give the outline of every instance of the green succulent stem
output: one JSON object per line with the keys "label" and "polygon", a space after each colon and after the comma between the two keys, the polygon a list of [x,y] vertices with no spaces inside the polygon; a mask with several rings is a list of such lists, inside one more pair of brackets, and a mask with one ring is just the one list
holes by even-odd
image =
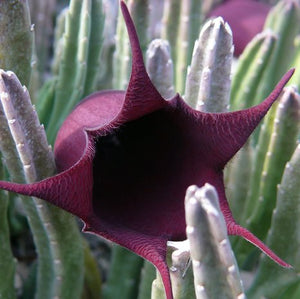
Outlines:
{"label": "green succulent stem", "polygon": [[191,64],[188,70],[185,89],[185,95],[184,97],[187,103],[198,110],[209,112],[222,112],[227,111],[229,106],[230,86],[230,77],[233,51],[232,38],[232,34],[228,24],[224,23],[223,18],[217,18],[205,23],[195,44]]}
{"label": "green succulent stem", "polygon": [[[195,296],[194,279],[192,266],[190,257],[189,244],[187,240],[181,242],[169,242],[168,247],[174,250],[171,255],[171,260],[170,273],[173,291],[174,299],[182,299],[189,298],[191,299],[196,298]],[[173,243],[173,245],[169,244]]]}
{"label": "green succulent stem", "polygon": [[112,256],[111,268],[109,274],[108,280],[103,290],[103,299],[110,299],[121,298],[128,299],[135,298],[138,293],[138,287],[140,279],[141,270],[143,265],[143,259],[133,253],[122,247],[116,245],[113,249]]}
{"label": "green succulent stem", "polygon": [[185,204],[186,222],[187,224],[186,231],[190,246],[190,251],[193,268],[196,298],[235,298],[243,295],[243,289],[238,269],[230,244],[227,234],[227,230],[224,218],[220,209],[217,192],[213,186],[206,184],[201,188],[194,186],[190,186],[186,193]]}
{"label": "green succulent stem", "polygon": [[173,83],[173,64],[171,58],[169,43],[167,41],[160,39],[154,39],[150,44],[146,53],[146,68],[150,78],[152,82],[162,96],[167,99],[172,98],[175,94]]}
{"label": "green succulent stem", "polygon": [[295,269],[283,269],[274,264],[267,258],[263,257],[259,266],[257,274],[253,283],[248,292],[248,298],[257,298],[262,296],[272,298],[297,298],[297,287],[295,285],[299,287],[299,278],[297,274],[300,268],[300,261],[298,251],[300,245],[300,241],[298,233],[299,221],[298,213],[300,208],[299,205],[300,194],[299,190],[300,164],[300,147],[299,143],[294,152],[290,161],[286,164],[280,185],[278,186],[276,207],[273,213],[271,228],[268,233],[267,244],[271,248],[280,256],[292,265]]}
{"label": "green succulent stem", "polygon": [[156,275],[156,279],[153,281],[152,286],[151,295],[151,299],[166,299],[164,286],[160,275],[158,271],[157,271]]}
{"label": "green succulent stem", "polygon": [[[79,232],[73,217],[65,212],[38,199],[22,197],[24,206],[33,235],[39,258],[38,266],[36,298],[44,299],[57,297],[62,298],[78,298],[78,291],[81,291],[83,278],[82,271],[83,257]],[[6,138],[1,144],[1,150],[11,177],[14,181],[30,183],[52,175],[55,171],[54,161],[52,152],[47,142],[44,128],[40,124],[36,112],[31,104],[29,94],[26,88],[21,85],[14,73],[10,72],[6,73],[2,71],[0,83],[2,111],[1,128],[1,136]]]}
{"label": "green succulent stem", "polygon": [[[1,243],[0,250],[0,298],[15,299],[16,297],[16,292],[14,286],[16,263],[11,250],[10,241],[10,232],[8,222],[8,196],[7,192],[1,191],[0,194],[0,245]],[[3,180],[4,177],[4,170],[1,163],[0,165],[0,175]]]}
{"label": "green succulent stem", "polygon": [[101,0],[94,1],[90,0],[78,1],[80,0],[71,0],[69,9],[65,18],[65,30],[62,38],[63,48],[59,58],[55,59],[59,62],[59,68],[56,80],[55,94],[53,100],[53,109],[47,125],[47,131],[48,139],[51,144],[54,142],[57,132],[63,121],[73,108],[84,96],[93,91],[96,85],[97,72],[99,71],[99,63],[100,51],[102,43],[102,32],[104,20],[102,10]]}
{"label": "green succulent stem", "polygon": [[151,293],[152,283],[156,276],[156,270],[154,266],[149,262],[148,261],[144,261],[144,264],[141,271],[141,281],[139,287],[139,293],[137,298],[140,299],[147,299],[151,298]]}
{"label": "green succulent stem", "polygon": [[33,41],[33,28],[31,24],[28,2],[27,0],[19,0],[15,1],[0,1],[0,69],[10,70],[16,73],[23,85],[28,86],[30,81]]}
{"label": "green succulent stem", "polygon": [[276,35],[270,30],[266,30],[255,37],[248,45],[240,57],[238,63],[232,83],[231,92],[231,110],[235,111],[236,110],[248,108],[257,104],[262,100],[257,97],[257,92],[260,85],[263,84],[263,77],[268,68],[277,40]]}
{"label": "green succulent stem", "polygon": [[296,146],[300,128],[300,97],[294,88],[288,87],[284,90],[277,109],[270,141],[263,166],[258,196],[259,199],[251,217],[249,220],[250,230],[260,238],[265,239],[271,220],[272,212],[275,206],[274,198],[276,198],[276,187],[280,182],[284,169],[284,167],[290,158]]}
{"label": "green succulent stem", "polygon": [[275,48],[263,78],[264,84],[260,86],[256,96],[260,99],[265,98],[274,87],[280,78],[291,66],[291,59],[294,55],[295,52],[294,41],[299,32],[298,25],[300,21],[300,8],[298,0],[292,0],[290,1],[284,0],[278,2],[271,10],[266,20],[264,27],[266,29],[272,30],[276,36],[277,40]]}
{"label": "green succulent stem", "polygon": [[176,90],[183,95],[185,86],[185,80],[187,72],[187,67],[190,63],[192,55],[193,49],[193,45],[197,38],[199,34],[201,21],[201,1],[197,0],[189,0],[181,2],[181,5],[178,28],[178,35],[176,41],[176,52],[175,75],[175,82]]}

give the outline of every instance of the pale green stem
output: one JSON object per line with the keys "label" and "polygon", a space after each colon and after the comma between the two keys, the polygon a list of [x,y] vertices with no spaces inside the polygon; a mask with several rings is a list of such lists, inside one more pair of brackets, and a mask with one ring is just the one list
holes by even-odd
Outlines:
{"label": "pale green stem", "polygon": [[56,0],[30,0],[29,3],[31,15],[31,19],[35,29],[34,33],[36,54],[37,56],[37,61],[39,76],[43,76],[46,66],[49,60],[49,53],[50,43],[53,32],[53,17],[55,13],[56,5]]}
{"label": "pale green stem", "polygon": [[187,1],[182,1],[180,13],[178,34],[176,42],[176,52],[175,75],[175,83],[176,89],[180,94],[184,94],[185,83],[187,71],[187,68],[190,63],[193,50],[193,45],[196,40],[198,36],[200,31],[201,17],[201,0],[185,0]]}
{"label": "pale green stem", "polygon": [[90,0],[78,1],[80,0],[72,0],[65,20],[65,31],[63,37],[63,48],[59,65],[60,65],[55,91],[55,95],[53,109],[47,128],[47,134],[50,142],[53,143],[58,130],[65,118],[79,101],[84,97],[86,92],[90,92],[95,88],[96,78],[96,70],[98,70],[100,50],[102,41],[103,18],[101,0],[94,1]]}
{"label": "pale green stem", "polygon": [[[80,235],[73,218],[63,211],[40,200],[22,197],[32,231],[39,257],[39,265],[38,272],[36,298],[40,299],[55,298],[64,298],[68,295],[76,299],[81,290],[83,278],[82,270],[83,258]],[[0,80],[2,112],[4,116],[1,126],[2,130],[1,135],[6,136],[7,140],[1,144],[1,149],[5,155],[7,167],[11,174],[12,178],[18,178],[18,182],[33,182],[44,178],[53,174],[55,170],[53,155],[46,139],[44,128],[40,124],[35,111],[31,104],[27,89],[21,85],[16,76],[11,72],[6,73],[2,71]],[[14,168],[9,166],[15,163]],[[14,154],[6,154],[10,151]]]}
{"label": "pale green stem", "polygon": [[141,273],[141,280],[139,288],[139,293],[137,298],[140,299],[147,299],[151,298],[151,293],[152,283],[156,276],[156,270],[154,266],[150,262],[146,261],[144,261],[144,264]]}
{"label": "pale green stem", "polygon": [[14,1],[0,1],[0,68],[2,69],[14,71],[20,79],[20,80],[24,85],[28,86],[30,80],[31,68],[33,36],[33,28],[31,24],[28,4],[28,0],[18,0]]}
{"label": "pale green stem", "polygon": [[187,240],[180,242],[168,242],[168,248],[172,248],[173,250],[171,257],[172,264],[170,268],[170,273],[172,284],[172,288],[174,299],[183,299],[187,298],[191,299],[195,298],[194,279],[192,266],[190,257],[189,244]]}
{"label": "pale green stem", "polygon": [[[0,250],[0,298],[11,299],[16,299],[16,294],[14,285],[16,262],[14,258],[11,250],[10,239],[10,235],[8,221],[7,217],[8,209],[8,197],[7,192],[1,191],[0,194],[0,245],[1,243]],[[2,180],[4,177],[4,173],[2,165],[0,165],[0,176]]]}
{"label": "pale green stem", "polygon": [[111,266],[108,279],[104,288],[103,289],[103,299],[113,299],[118,298],[127,299],[131,299],[136,297],[138,293],[138,289],[140,278],[141,271],[143,264],[143,259],[133,253],[122,247],[116,245],[113,250],[112,255],[112,259]]}
{"label": "pale green stem", "polygon": [[232,59],[233,54],[232,35],[231,31],[227,23],[224,23],[223,18],[216,18],[206,23],[202,29],[199,38],[195,44],[191,65],[189,68],[186,81],[185,94],[184,98],[189,105],[199,110],[210,112],[223,112],[228,110],[230,91],[230,79]]}
{"label": "pale green stem", "polygon": [[226,224],[220,209],[217,192],[213,186],[206,184],[201,188],[190,186],[187,191],[185,202],[186,220],[187,226],[186,231],[190,246],[190,251],[193,267],[195,290],[197,299],[232,298],[245,298],[242,287],[238,269],[230,244],[227,234]]}
{"label": "pale green stem", "polygon": [[261,84],[264,84],[263,77],[264,73],[266,72],[277,41],[276,35],[269,30],[267,30],[262,33],[257,35],[247,46],[239,58],[237,68],[236,68],[232,82],[231,95],[231,110],[233,111],[251,107],[259,103],[263,100],[256,97],[257,90]]}
{"label": "pale green stem", "polygon": [[[299,286],[300,281],[298,273],[300,268],[299,248],[300,244],[299,230],[300,222],[299,214],[300,210],[300,146],[298,145],[290,161],[286,164],[280,185],[278,186],[276,207],[273,213],[271,227],[268,234],[267,243],[281,258],[292,265],[296,269],[284,269],[280,267],[267,258],[263,257],[258,269],[256,277],[248,293],[250,299],[265,297],[268,298],[282,298],[286,299],[291,298],[295,299],[299,297],[292,296],[293,292],[287,292],[292,285]],[[293,290],[297,295],[297,290]]]}
{"label": "pale green stem", "polygon": [[150,78],[153,84],[157,89],[162,96],[167,99],[173,97],[175,94],[173,83],[173,65],[170,52],[170,48],[168,42],[161,39],[154,39],[150,44],[147,51],[146,56],[146,68]]}
{"label": "pale green stem", "polygon": [[258,197],[259,199],[258,204],[253,211],[253,215],[249,220],[249,228],[257,237],[264,239],[266,236],[271,220],[272,213],[275,206],[276,191],[276,187],[280,182],[285,165],[290,158],[295,149],[300,130],[300,97],[296,90],[291,87],[287,87],[284,91],[280,100],[277,110],[271,137],[262,171],[261,182],[259,189]]}
{"label": "pale green stem", "polygon": [[151,295],[151,299],[165,299],[166,297],[165,295],[165,291],[163,283],[160,275],[158,271],[156,273],[156,279],[153,281],[152,286]]}
{"label": "pale green stem", "polygon": [[250,177],[252,172],[253,160],[253,148],[249,140],[229,163],[226,167],[225,178],[226,176],[226,193],[230,206],[231,210],[236,221],[240,223],[244,212],[246,199],[248,194]]}
{"label": "pale green stem", "polygon": [[166,0],[164,6],[164,10],[162,22],[162,30],[161,35],[163,39],[168,41],[170,44],[171,51],[172,55],[171,55],[174,63],[176,66],[177,56],[177,41],[179,29],[179,23],[178,21],[180,17],[181,3],[183,2],[180,0]]}
{"label": "pale green stem", "polygon": [[264,84],[260,86],[259,90],[256,94],[256,98],[260,101],[267,96],[274,87],[283,74],[291,67],[291,60],[295,52],[294,42],[295,38],[299,32],[300,12],[300,8],[298,0],[284,0],[279,2],[271,11],[268,16],[264,28],[272,30],[278,39],[272,56],[270,60],[269,65],[264,75],[263,80]]}

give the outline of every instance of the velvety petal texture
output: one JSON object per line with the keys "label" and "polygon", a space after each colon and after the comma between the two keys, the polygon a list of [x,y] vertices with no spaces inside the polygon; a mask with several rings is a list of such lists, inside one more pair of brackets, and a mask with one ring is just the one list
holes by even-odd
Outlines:
{"label": "velvety petal texture", "polygon": [[242,53],[247,44],[251,41],[254,36],[262,31],[266,17],[271,8],[271,6],[265,3],[260,2],[255,0],[226,0],[210,12],[209,16],[214,17],[221,16],[230,26],[233,33],[234,53],[237,57]]}
{"label": "velvety petal texture", "polygon": [[128,31],[132,50],[132,73],[127,91],[107,91],[97,92],[89,96],[80,103],[67,118],[59,131],[54,148],[58,174],[42,181],[31,184],[19,184],[0,181],[0,188],[41,198],[81,218],[85,224],[84,231],[89,231],[121,245],[133,251],[153,263],[160,272],[165,286],[167,299],[173,298],[168,268],[166,262],[166,246],[168,240],[182,240],[186,239],[185,230],[184,201],[186,189],[191,185],[203,186],[206,182],[216,187],[229,234],[240,235],[258,247],[278,263],[286,267],[290,267],[248,231],[235,223],[226,200],[223,179],[223,169],[226,164],[243,145],[276,99],[293,73],[292,69],[284,76],[267,99],[257,106],[245,110],[226,113],[205,113],[194,110],[185,103],[179,95],[170,100],[163,99],[151,82],[144,67],[143,59],[134,25],[124,2],[120,3]]}

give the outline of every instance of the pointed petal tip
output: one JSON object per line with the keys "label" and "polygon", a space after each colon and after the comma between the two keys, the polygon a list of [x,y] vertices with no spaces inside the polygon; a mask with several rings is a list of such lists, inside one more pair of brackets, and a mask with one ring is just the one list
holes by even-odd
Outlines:
{"label": "pointed petal tip", "polygon": [[236,224],[232,224],[228,226],[228,233],[232,235],[235,235],[240,236],[251,243],[258,248],[263,252],[271,259],[279,265],[285,268],[292,269],[293,267],[289,264],[284,261],[279,257],[269,248],[260,240],[248,230]]}
{"label": "pointed petal tip", "polygon": [[121,10],[125,20],[126,20],[126,16],[130,17],[130,15],[127,5],[124,0],[121,0],[120,3]]}
{"label": "pointed petal tip", "polygon": [[287,72],[284,76],[288,77],[287,78],[287,81],[291,78],[294,73],[296,69],[294,68],[292,68],[288,70]]}
{"label": "pointed petal tip", "polygon": [[275,87],[273,91],[269,96],[268,98],[274,98],[274,101],[277,98],[284,87],[288,82],[294,73],[295,72],[295,68],[292,68],[286,72],[282,77],[278,83]]}
{"label": "pointed petal tip", "polygon": [[272,105],[279,97],[283,89],[286,85],[294,73],[295,72],[295,68],[292,68],[284,74],[273,90],[265,100],[256,106],[255,106],[251,108],[255,108],[252,110],[257,112],[256,108],[257,109],[261,112],[260,113],[262,118],[268,110]]}
{"label": "pointed petal tip", "polygon": [[292,68],[288,70],[283,76],[275,88],[275,90],[280,88],[283,89],[283,88],[288,82],[293,75],[295,71],[295,68]]}
{"label": "pointed petal tip", "polygon": [[0,188],[1,190],[5,190],[10,192],[19,193],[19,194],[31,196],[32,195],[32,191],[31,184],[22,184],[10,182],[4,181],[0,181]]}

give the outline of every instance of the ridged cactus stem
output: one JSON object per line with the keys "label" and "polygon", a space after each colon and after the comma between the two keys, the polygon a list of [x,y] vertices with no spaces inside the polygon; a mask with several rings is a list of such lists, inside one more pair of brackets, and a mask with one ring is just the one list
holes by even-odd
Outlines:
{"label": "ridged cactus stem", "polygon": [[58,130],[65,118],[75,105],[85,96],[85,92],[91,92],[95,86],[96,80],[96,73],[98,65],[102,38],[103,20],[101,0],[92,1],[88,0],[81,1],[77,0],[71,0],[67,15],[65,21],[65,31],[63,37],[63,47],[55,92],[53,109],[47,128],[48,140],[53,143]]}
{"label": "ridged cactus stem", "polygon": [[162,96],[167,99],[172,97],[175,95],[173,83],[173,65],[171,57],[170,49],[169,44],[167,41],[160,39],[154,39],[150,44],[146,53],[146,65],[147,71],[152,82]]}
{"label": "ridged cactus stem", "polygon": [[102,0],[98,1],[92,1],[91,6],[91,17],[90,26],[91,30],[89,38],[87,60],[87,71],[85,79],[85,82],[83,90],[83,95],[86,96],[91,93],[95,91],[96,87],[97,79],[97,74],[99,73],[100,65],[100,55],[103,43],[103,39],[104,17],[102,5]]}
{"label": "ridged cactus stem", "polygon": [[144,261],[144,264],[141,273],[141,281],[139,287],[139,293],[137,298],[140,299],[147,299],[151,298],[151,293],[152,283],[156,276],[156,270],[154,266],[149,262],[148,261]]}
{"label": "ridged cactus stem", "polygon": [[26,0],[19,0],[15,1],[0,1],[0,68],[2,69],[14,71],[20,79],[21,83],[27,86],[29,85],[31,70],[32,51],[33,43],[33,28],[31,25],[28,1]]}
{"label": "ridged cactus stem", "polygon": [[201,1],[197,0],[188,0],[182,2],[180,15],[179,22],[179,26],[176,46],[177,48],[176,54],[175,75],[175,83],[176,89],[180,94],[184,93],[186,73],[187,73],[187,67],[190,63],[191,58],[193,49],[192,46],[196,39],[198,35],[200,30],[201,18]]}
{"label": "ridged cactus stem", "polygon": [[299,248],[300,244],[299,231],[300,219],[299,221],[300,199],[300,187],[299,183],[300,177],[300,148],[299,143],[294,152],[290,161],[286,164],[280,185],[278,186],[276,207],[273,213],[271,227],[268,234],[267,243],[277,253],[294,267],[296,270],[284,270],[263,257],[261,262],[255,279],[248,293],[250,298],[259,298],[261,297],[276,298],[282,294],[281,298],[298,298],[296,295],[292,296],[293,292],[285,294],[281,290],[289,290],[291,286],[299,285],[299,279],[298,274],[300,267]]}
{"label": "ridged cactus stem", "polygon": [[190,186],[186,193],[185,205],[187,226],[186,231],[190,246],[190,251],[193,267],[195,290],[197,299],[230,298],[245,298],[239,275],[238,268],[228,239],[225,221],[219,207],[218,196],[214,187],[206,183],[201,189],[195,186]]}
{"label": "ridged cactus stem", "polygon": [[264,163],[259,190],[259,200],[250,219],[250,230],[256,234],[260,238],[265,238],[270,224],[272,212],[275,205],[276,191],[276,187],[280,182],[284,167],[295,149],[300,130],[300,97],[296,90],[292,87],[286,87],[280,100],[277,110],[269,146]]}
{"label": "ridged cactus stem", "polygon": [[[295,38],[294,42],[295,48],[295,54],[293,58],[291,66],[292,65],[296,66],[300,65],[300,37],[299,35]],[[293,85],[297,86],[298,90],[300,90],[300,71],[297,67],[297,70],[295,70],[295,74],[294,75],[291,79],[290,83]]]}
{"label": "ridged cactus stem", "polygon": [[135,27],[136,27],[142,52],[145,54],[148,44],[149,40],[148,39],[149,34],[148,30],[149,20],[149,0],[129,0],[128,5],[131,12],[131,15],[135,23]]}
{"label": "ridged cactus stem", "polygon": [[35,26],[35,37],[34,35],[38,67],[39,75],[43,76],[45,68],[48,63],[49,57],[49,49],[50,45],[51,37],[53,33],[53,17],[55,13],[56,5],[57,0],[31,0],[29,2],[32,22]]}
{"label": "ridged cactus stem", "polygon": [[174,299],[183,299],[187,298],[191,299],[195,298],[194,282],[194,278],[191,263],[189,245],[188,240],[180,242],[168,242],[168,246],[174,247],[171,257],[172,261],[172,264],[170,268],[170,272],[172,284]]}
{"label": "ridged cactus stem", "polygon": [[[116,47],[116,51],[114,57],[114,73],[113,84],[114,88],[125,90],[127,87],[129,81],[131,69],[131,58],[129,42],[128,36],[124,21],[122,15],[119,10],[118,22],[117,24]],[[149,12],[148,1],[138,0],[130,0],[128,3],[128,7],[134,21],[138,35],[140,39],[140,43],[142,51],[145,52],[147,47],[148,41],[148,34],[147,29]]]}
{"label": "ridged cactus stem", "polygon": [[258,34],[248,45],[240,57],[238,63],[232,83],[231,94],[231,110],[235,111],[236,110],[248,108],[257,104],[261,99],[256,96],[257,90],[260,84],[264,82],[262,79],[274,51],[277,39],[275,34],[271,30],[267,30],[262,33]]}
{"label": "ridged cactus stem", "polygon": [[300,20],[300,8],[298,0],[283,0],[278,2],[276,6],[272,8],[266,20],[264,28],[272,30],[275,34],[278,40],[269,64],[269,66],[263,78],[264,84],[261,86],[256,94],[257,99],[265,98],[272,89],[282,74],[290,67],[291,59],[293,56],[295,51],[294,42],[295,38],[299,33],[298,27]]}
{"label": "ridged cactus stem", "polygon": [[59,73],[60,63],[62,58],[64,47],[64,37],[66,22],[66,17],[67,19],[69,9],[67,7],[60,11],[60,12],[56,18],[55,24],[56,22],[56,24],[54,32],[54,47],[53,45],[54,51],[54,55],[53,60],[51,64],[52,70],[51,70],[53,75],[58,75]]}
{"label": "ridged cactus stem", "polygon": [[[285,164],[290,158],[296,146],[296,142],[299,131],[299,96],[293,87],[289,87],[284,90],[279,103],[271,109],[263,124],[261,129],[258,143],[256,147],[253,166],[251,175],[249,191],[245,205],[242,221],[251,231],[263,239],[265,238],[270,224],[272,212],[275,205],[276,191],[276,185],[280,182]],[[235,249],[237,249],[239,259],[245,261],[245,259],[253,249],[248,246],[245,242],[238,240]],[[246,263],[245,267],[252,268],[256,261],[258,255],[253,255]]]}
{"label": "ridged cactus stem", "polygon": [[249,188],[249,183],[252,170],[253,156],[253,148],[249,140],[230,162],[226,169],[226,194],[234,217],[238,223],[242,220],[246,200]]}
{"label": "ridged cactus stem", "polygon": [[157,275],[155,280],[153,281],[152,286],[151,295],[151,299],[164,299],[166,298],[165,293],[165,291],[163,283],[160,275],[158,271],[157,270]]}
{"label": "ridged cactus stem", "polygon": [[[80,16],[82,1],[76,0],[72,0],[69,7],[65,22],[65,31],[63,37],[64,49],[61,57],[59,73],[57,83],[53,108],[51,112],[51,117],[47,128],[48,134],[48,140],[52,143],[54,141],[57,131],[66,115],[67,115],[67,111],[65,111],[66,102],[69,98],[73,91],[74,83],[75,79],[74,72],[76,75],[77,53],[78,45],[76,44],[77,40],[77,36],[80,28],[79,24],[80,24],[79,20]],[[59,116],[63,117],[59,121]]]}
{"label": "ridged cactus stem", "polygon": [[92,253],[89,247],[89,245],[85,240],[84,242],[84,258],[85,268],[84,281],[84,285],[81,297],[80,299],[100,299],[101,297],[102,282],[97,263],[96,259]]}
{"label": "ridged cactus stem", "polygon": [[[76,298],[77,294],[81,289],[83,276],[81,270],[83,260],[80,235],[72,217],[61,211],[37,199],[24,198],[23,202],[33,234],[34,239],[39,257],[36,298],[42,298],[65,297],[66,293],[71,294],[72,298]],[[33,182],[44,178],[53,174],[55,170],[53,155],[48,145],[44,128],[40,125],[35,111],[31,104],[27,89],[22,86],[15,75],[11,72],[6,73],[2,71],[0,84],[1,94],[1,107],[3,116],[0,135],[10,140],[1,143],[1,148],[7,163],[8,169],[13,179],[17,178],[19,182]],[[14,154],[6,154],[10,151]],[[76,284],[70,288],[72,283]],[[9,166],[15,163],[14,167]]]}
{"label": "ridged cactus stem", "polygon": [[228,24],[224,22],[222,18],[217,18],[207,22],[201,30],[199,38],[195,44],[191,65],[189,68],[186,81],[185,94],[184,98],[189,105],[199,110],[210,112],[223,112],[227,110],[229,106],[230,86],[230,76],[233,52],[232,39],[232,34]]}
{"label": "ridged cactus stem", "polygon": [[113,250],[112,255],[111,267],[109,275],[108,280],[103,291],[103,299],[112,299],[119,298],[128,299],[135,298],[138,293],[138,282],[140,278],[141,271],[143,264],[143,259],[133,253],[122,247],[116,245]]}
{"label": "ridged cactus stem", "polygon": [[[26,180],[24,173],[30,173],[30,168],[33,169],[32,156],[29,152],[29,157],[26,157],[28,150],[28,142],[25,147],[26,138],[17,146],[13,140],[19,141],[24,136],[22,130],[19,132],[20,136],[17,135],[17,130],[20,129],[20,123],[18,115],[16,115],[15,107],[19,106],[12,102],[12,90],[8,90],[12,87],[11,79],[14,79],[14,74],[10,73],[4,73],[2,70],[0,83],[1,93],[1,102],[4,102],[4,110],[2,103],[1,106],[2,113],[0,130],[1,140],[0,148],[6,165],[12,179],[21,182]],[[34,241],[40,258],[37,276],[37,290],[36,294],[37,298],[50,298],[53,294],[53,285],[55,284],[54,267],[52,259],[52,255],[49,244],[49,240],[47,236],[43,222],[40,217],[37,206],[35,204],[33,199],[24,200],[24,205],[34,237]],[[16,91],[19,91],[19,96],[13,100],[21,100],[26,107],[29,101],[28,94],[19,83],[19,89],[13,91],[14,96],[16,95]],[[23,161],[27,159],[27,171],[23,167],[19,155],[23,155]],[[15,84],[19,82],[15,78]],[[6,113],[9,113],[8,117],[6,117]],[[32,109],[31,105],[28,106]],[[13,129],[13,135],[11,132]]]}
{"label": "ridged cactus stem", "polygon": [[122,90],[126,88],[129,81],[130,73],[130,50],[129,41],[125,25],[123,21],[121,13],[119,8],[118,20],[117,18],[116,42],[116,47],[114,55],[113,72],[114,73],[113,80],[113,87]]}
{"label": "ridged cactus stem", "polygon": [[[11,250],[9,228],[7,215],[8,211],[8,195],[6,191],[1,191],[0,194],[0,245],[1,243],[0,250],[0,298],[12,299],[16,299],[16,294],[14,286],[15,274],[16,262],[14,258]],[[1,163],[0,165],[0,177],[3,178],[4,176],[4,170]]]}
{"label": "ridged cactus stem", "polygon": [[171,55],[174,63],[176,64],[177,58],[177,42],[179,27],[179,23],[178,21],[180,17],[180,13],[182,1],[180,0],[166,0],[164,3],[164,10],[162,22],[162,31],[161,35],[162,39],[167,40],[169,41],[171,50]]}
{"label": "ridged cactus stem", "polygon": [[76,102],[80,100],[84,93],[84,85],[86,78],[88,65],[87,61],[89,57],[88,53],[89,51],[89,44],[91,33],[91,24],[92,2],[89,0],[83,0],[81,6],[81,11],[79,21],[80,26],[79,27],[77,39],[78,43],[78,47],[76,55],[75,64],[76,62],[74,80],[71,93],[68,100],[65,104],[67,106],[66,110],[69,111],[73,108]]}
{"label": "ridged cactus stem", "polygon": [[254,157],[253,166],[251,169],[250,181],[248,194],[244,210],[244,214],[242,218],[245,225],[250,224],[246,220],[253,214],[253,210],[258,200],[258,196],[261,174],[262,176],[263,167],[266,156],[267,151],[270,140],[276,112],[276,103],[270,110],[264,120],[259,133],[259,139],[254,151]]}
{"label": "ridged cactus stem", "polygon": [[114,63],[115,41],[118,37],[116,35],[116,21],[115,23],[117,11],[113,1],[105,0],[103,2],[103,8],[105,19],[104,23],[103,38],[103,44],[100,57],[100,71],[98,75],[96,89],[98,90],[113,89],[113,79],[115,75],[113,71]]}

